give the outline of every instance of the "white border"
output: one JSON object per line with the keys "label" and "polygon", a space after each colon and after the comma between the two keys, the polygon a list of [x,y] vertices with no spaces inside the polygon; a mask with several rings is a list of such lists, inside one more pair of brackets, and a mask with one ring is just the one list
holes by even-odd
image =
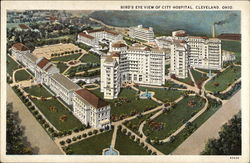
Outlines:
{"label": "white border", "polygon": [[[148,1],[96,1],[97,2],[89,1],[36,1],[38,2],[30,1],[2,1],[1,4],[1,73],[1,95],[1,156],[1,162],[43,162],[47,161],[52,162],[249,162],[249,84],[250,86],[249,77],[249,33],[250,24],[249,26],[249,9],[250,11],[249,1],[242,1],[238,2],[230,1],[218,1],[220,2],[212,1],[203,2],[197,1],[168,1],[170,2],[162,1],[156,1],[152,2]],[[5,155],[5,144],[6,136],[5,138],[6,110],[6,54],[5,56],[6,48],[6,10],[12,9],[25,10],[39,9],[76,10],[120,10],[120,5],[193,5],[191,6],[200,5],[232,5],[234,10],[241,10],[241,23],[242,45],[242,88],[241,92],[242,116],[242,137],[243,135],[242,144],[243,147],[242,154],[237,160],[230,159],[230,156],[198,156],[190,155],[186,156],[178,155],[154,156],[95,156],[49,155],[20,156],[14,155],[16,156]],[[196,11],[202,11],[201,9]]]}

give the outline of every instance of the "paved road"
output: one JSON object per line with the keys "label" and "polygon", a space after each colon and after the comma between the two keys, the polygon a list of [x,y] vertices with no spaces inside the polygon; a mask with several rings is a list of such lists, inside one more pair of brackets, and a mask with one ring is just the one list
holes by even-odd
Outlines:
{"label": "paved road", "polygon": [[27,137],[27,141],[31,143],[31,145],[34,149],[35,146],[35,153],[42,154],[62,154],[62,153],[55,143],[54,143],[44,130],[29,111],[26,107],[17,96],[8,84],[7,85],[7,102],[12,102],[13,104],[13,111],[18,111],[20,120],[21,118],[21,125],[25,127],[24,134]]}
{"label": "paved road", "polygon": [[228,101],[211,117],[199,128],[188,138],[171,154],[176,155],[197,155],[204,150],[206,144],[209,138],[214,138],[218,137],[218,133],[221,129],[222,125],[229,121],[233,116],[239,112],[241,107],[240,104],[241,99],[240,96],[241,91],[239,91]]}

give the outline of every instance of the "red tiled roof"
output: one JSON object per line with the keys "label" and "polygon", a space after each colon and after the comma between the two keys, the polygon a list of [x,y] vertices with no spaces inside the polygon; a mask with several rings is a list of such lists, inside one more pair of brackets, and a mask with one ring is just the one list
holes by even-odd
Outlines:
{"label": "red tiled roof", "polygon": [[113,43],[112,46],[113,47],[117,48],[126,47],[126,45],[125,44],[120,42],[115,42],[117,43]]}
{"label": "red tiled roof", "polygon": [[37,63],[37,66],[41,68],[41,69],[50,62],[49,61],[49,60],[45,58],[42,59],[42,61],[41,59],[39,63]]}
{"label": "red tiled roof", "polygon": [[79,35],[85,37],[89,39],[94,39],[94,37],[90,35],[86,34],[82,32],[80,33],[79,34]]}
{"label": "red tiled roof", "polygon": [[114,35],[118,35],[118,33],[113,31],[107,30],[105,30],[106,32],[111,34]]}
{"label": "red tiled roof", "polygon": [[89,30],[87,30],[88,33],[101,32],[105,30],[101,28],[102,29]]}
{"label": "red tiled roof", "polygon": [[97,96],[89,91],[89,90],[82,88],[84,89],[80,89],[76,91],[75,91],[79,96],[85,100],[90,104],[96,108],[97,108],[97,109],[108,105],[108,103]]}
{"label": "red tiled roof", "polygon": [[11,47],[13,47],[17,50],[21,51],[25,51],[29,50],[28,47],[27,48],[24,44],[20,43],[16,43]]}
{"label": "red tiled roof", "polygon": [[120,53],[116,52],[111,52],[111,56],[114,57],[120,57]]}
{"label": "red tiled roof", "polygon": [[29,29],[29,27],[25,24],[19,24],[19,27],[22,29]]}

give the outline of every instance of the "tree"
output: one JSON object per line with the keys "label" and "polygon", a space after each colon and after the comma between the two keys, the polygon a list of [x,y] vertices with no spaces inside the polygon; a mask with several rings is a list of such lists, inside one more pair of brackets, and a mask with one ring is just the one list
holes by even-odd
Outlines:
{"label": "tree", "polygon": [[219,133],[219,138],[215,139],[210,139],[206,145],[205,150],[200,154],[205,155],[241,155],[241,120],[240,113],[236,115],[228,122],[229,123],[223,125],[222,129]]}
{"label": "tree", "polygon": [[6,154],[33,154],[32,150],[33,149],[25,144],[28,144],[24,142],[23,130],[20,125],[18,119],[18,114],[13,112],[13,105],[9,103],[8,105],[7,103],[7,109],[6,134]]}

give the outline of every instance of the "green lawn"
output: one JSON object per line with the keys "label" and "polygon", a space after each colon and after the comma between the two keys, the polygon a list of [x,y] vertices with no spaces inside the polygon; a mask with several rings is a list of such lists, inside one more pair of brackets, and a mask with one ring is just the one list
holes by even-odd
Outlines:
{"label": "green lawn", "polygon": [[117,134],[115,148],[116,149],[120,152],[120,155],[148,155],[147,151],[141,146],[138,146],[140,145],[129,138],[129,137],[124,134],[119,130],[117,130]]}
{"label": "green lawn", "polygon": [[187,84],[193,86],[194,86],[194,84],[189,74],[188,73],[188,77],[184,79],[178,78],[177,77],[175,78],[174,79]]}
{"label": "green lawn", "polygon": [[114,130],[111,130],[100,134],[83,140],[79,142],[75,143],[71,145],[69,145],[69,147],[73,152],[73,154],[76,154],[81,155],[79,154],[86,155],[102,155],[102,153],[103,149],[108,148],[110,147],[113,131]]}
{"label": "green lawn", "polygon": [[39,97],[50,97],[52,96],[44,87],[36,85],[37,86],[26,87],[25,86],[24,91],[30,94],[31,95]]}
{"label": "green lawn", "polygon": [[32,76],[25,70],[20,70],[16,72],[15,75],[15,80],[18,81],[28,80],[31,79]]}
{"label": "green lawn", "polygon": [[99,65],[87,64],[80,64],[80,65],[73,67],[71,67],[71,68],[67,70],[66,74],[71,74],[73,71],[75,73],[87,71],[92,69],[100,67]]}
{"label": "green lawn", "polygon": [[82,55],[78,53],[76,54],[68,55],[66,56],[56,57],[49,59],[52,61],[58,61],[67,62],[73,60],[75,60],[81,56]]}
{"label": "green lawn", "polygon": [[91,53],[87,53],[89,54],[84,54],[82,58],[81,59],[80,58],[81,62],[86,63],[100,63],[100,58],[97,56]]}
{"label": "green lawn", "polygon": [[125,122],[124,125],[133,131],[138,135],[139,135],[139,130],[138,132],[140,124],[144,121],[152,116],[160,110],[156,111],[155,111],[149,114],[145,115],[144,115],[140,117],[135,118],[130,121],[129,120],[126,124]]}
{"label": "green lawn", "polygon": [[[185,123],[201,109],[202,109],[205,103],[205,100],[198,96],[188,96],[176,104],[176,106],[169,111],[162,114],[153,120],[151,125],[150,126],[150,122],[146,123],[143,129],[144,133],[145,134],[154,139],[156,138],[161,139],[165,138],[169,136],[180,127]],[[161,129],[157,127],[158,124],[163,125],[163,128]]]}
{"label": "green lawn", "polygon": [[166,87],[175,88],[179,88],[186,89],[186,86],[178,84],[170,80],[165,80],[165,82],[164,86]]}
{"label": "green lawn", "polygon": [[[111,114],[115,116],[126,115],[130,114],[132,112],[137,112],[137,113],[146,111],[144,110],[146,109],[155,107],[159,104],[154,101],[149,99],[136,99],[137,95],[136,91],[132,89],[126,88],[122,88],[121,90],[118,98],[113,100],[105,100],[111,103]],[[98,96],[102,98],[103,98],[103,93],[100,92],[100,89],[97,89],[93,90],[89,90]]]}
{"label": "green lawn", "polygon": [[196,83],[196,86],[197,84],[198,88],[202,89],[201,88],[202,83],[208,79],[207,74],[204,74],[194,70],[195,69],[191,69],[191,72]]}
{"label": "green lawn", "polygon": [[225,50],[235,52],[236,58],[236,62],[240,62],[241,60],[241,41],[234,41],[226,40],[222,40],[222,50]]}
{"label": "green lawn", "polygon": [[7,72],[11,77],[12,75],[14,70],[18,69],[18,63],[13,60],[12,58],[7,55],[7,65],[6,63],[7,67]]}
{"label": "green lawn", "polygon": [[153,144],[153,146],[157,148],[159,150],[165,154],[169,154],[172,152],[185,140],[197,129],[207,120],[220,108],[220,106],[214,104],[214,100],[209,99],[209,102],[210,108],[204,112],[192,122],[193,129],[187,128],[187,127],[183,129],[180,133],[175,136],[175,140],[172,142],[168,142],[160,145],[156,144]]}
{"label": "green lawn", "polygon": [[164,102],[172,102],[179,98],[182,94],[183,96],[183,91],[175,90],[167,90],[167,88],[155,88],[143,87],[139,87],[140,90],[144,91],[148,90],[146,91],[151,91],[155,92],[155,93],[154,97]]}
{"label": "green lawn", "polygon": [[211,73],[217,73],[221,71],[218,70],[209,70],[196,68],[196,69],[206,73],[209,73],[211,71]]}
{"label": "green lawn", "polygon": [[60,72],[61,73],[65,71],[68,67],[65,63],[61,62],[60,62],[56,64],[57,68],[59,68]]}
{"label": "green lawn", "polygon": [[233,82],[241,77],[241,67],[237,66],[231,66],[221,73],[220,73],[213,79],[208,82],[205,86],[206,90],[213,92],[222,91],[224,90],[233,83]]}
{"label": "green lawn", "polygon": [[[57,129],[61,131],[66,130],[70,130],[76,128],[80,128],[82,125],[80,121],[69,111],[56,99],[52,99],[48,100],[45,101],[32,99],[32,100],[35,104],[46,117]],[[60,118],[60,117],[66,114],[67,118],[65,121],[61,121]],[[49,108],[51,107],[55,107],[56,109],[55,111],[51,111]]]}

